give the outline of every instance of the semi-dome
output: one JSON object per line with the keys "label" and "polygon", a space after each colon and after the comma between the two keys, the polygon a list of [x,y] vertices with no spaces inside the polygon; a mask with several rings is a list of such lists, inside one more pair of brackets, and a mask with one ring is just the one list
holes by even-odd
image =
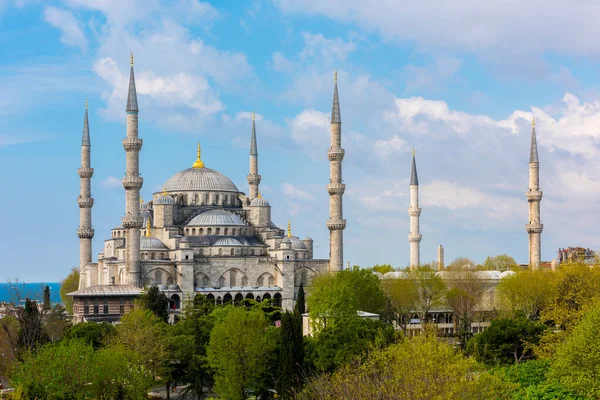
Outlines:
{"label": "semi-dome", "polygon": [[202,213],[194,217],[187,225],[190,226],[232,226],[230,225],[239,226],[244,226],[246,225],[242,219],[238,216],[224,210],[218,209],[214,209]]}
{"label": "semi-dome", "polygon": [[221,173],[209,168],[190,168],[177,173],[166,181],[164,185],[164,190],[168,192],[187,191],[209,191],[230,192],[239,193],[238,189],[230,179]]}
{"label": "semi-dome", "polygon": [[289,237],[289,238],[292,244],[292,249],[299,250],[306,250],[306,246],[305,245],[298,237],[293,236]]}
{"label": "semi-dome", "polygon": [[234,238],[228,237],[224,237],[226,238],[220,238],[212,245],[215,246],[242,246],[242,243],[238,240]]}
{"label": "semi-dome", "polygon": [[270,206],[269,202],[265,199],[261,197],[256,197],[251,201],[250,206],[259,206],[265,207]]}
{"label": "semi-dome", "polygon": [[154,237],[148,236],[141,236],[140,241],[140,249],[143,250],[163,250],[168,249],[166,245],[159,239]]}
{"label": "semi-dome", "polygon": [[175,205],[175,200],[173,197],[166,195],[162,194],[164,195],[160,195],[154,202],[154,205]]}

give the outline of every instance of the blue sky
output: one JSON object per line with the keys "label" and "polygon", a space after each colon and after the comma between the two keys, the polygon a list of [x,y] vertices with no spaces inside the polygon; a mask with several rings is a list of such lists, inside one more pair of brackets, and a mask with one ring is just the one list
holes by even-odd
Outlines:
{"label": "blue sky", "polygon": [[290,217],[294,235],[314,237],[317,257],[328,257],[327,197],[329,123],[334,69],[338,69],[343,130],[346,230],[344,259],[363,267],[382,262],[404,267],[408,261],[408,185],[411,149],[416,146],[421,196],[422,261],[434,260],[439,243],[445,246],[447,261],[462,255],[481,263],[487,255],[509,253],[522,263],[527,262],[527,203],[525,197],[532,115],[536,116],[541,165],[542,211],[542,259],[551,260],[560,246],[579,245],[596,249],[600,236],[593,222],[600,212],[600,161],[598,155],[600,107],[597,15],[600,5],[553,0],[533,0],[517,5],[504,1],[415,2],[382,0],[375,7],[362,0],[272,0],[240,2],[181,0],[68,0],[62,1],[0,0],[0,176],[1,278],[18,277],[28,281],[59,280],[78,262],[78,169],[85,96],[89,98],[93,177],[95,254],[120,220],[124,207],[124,191],[120,183],[124,170],[125,103],[130,49],[134,53],[140,112],[140,136],[145,140],[141,155],[142,193],[147,199],[172,175],[194,163],[196,142],[201,140],[205,164],[229,176],[245,192],[252,109],[256,111],[262,193],[273,206],[273,221],[282,227]]}

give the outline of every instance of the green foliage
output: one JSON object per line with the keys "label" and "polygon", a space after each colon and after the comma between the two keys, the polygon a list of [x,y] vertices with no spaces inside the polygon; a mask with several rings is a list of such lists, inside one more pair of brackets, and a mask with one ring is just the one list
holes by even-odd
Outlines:
{"label": "green foliage", "polygon": [[116,330],[115,326],[107,323],[99,323],[88,322],[76,324],[70,327],[65,334],[65,339],[70,340],[81,340],[85,343],[92,346],[96,350],[107,345],[110,340],[116,335]]}
{"label": "green foliage", "polygon": [[21,354],[34,349],[48,341],[43,333],[43,316],[35,302],[27,298],[23,309],[18,312],[18,320],[20,327],[17,342],[17,348]]}
{"label": "green foliage", "polygon": [[60,296],[63,304],[68,313],[71,314],[73,313],[73,300],[71,296],[67,296],[67,294],[78,290],[80,276],[79,269],[74,267],[71,271],[67,277],[60,282]]}
{"label": "green foliage", "polygon": [[302,316],[297,312],[284,312],[282,318],[280,328],[279,345],[279,358],[278,371],[277,375],[278,379],[277,391],[282,395],[284,399],[292,398],[294,390],[299,387],[302,379],[301,370],[304,360],[302,326]]}
{"label": "green foliage", "polygon": [[166,295],[162,292],[158,290],[158,287],[152,286],[145,291],[139,298],[139,302],[141,306],[151,311],[160,319],[165,322],[169,321],[168,320],[168,312],[169,300]]}
{"label": "green foliage", "polygon": [[395,269],[389,264],[383,264],[381,265],[376,265],[371,268],[371,271],[378,272],[382,274],[386,274],[384,273],[395,271]]}
{"label": "green foliage", "polygon": [[23,360],[16,368],[13,374],[13,384],[21,389],[28,399],[77,399],[92,398],[91,388],[87,383],[93,380],[94,372],[94,352],[92,347],[84,342],[75,340],[41,347],[37,352],[29,352],[24,355]]}
{"label": "green foliage", "polygon": [[583,396],[594,398],[600,398],[600,356],[600,343],[597,339],[600,335],[600,305],[597,305],[586,314],[581,321],[573,330],[571,335],[559,346],[549,374],[552,379]]}
{"label": "green foliage", "polygon": [[330,372],[347,363],[366,354],[371,348],[386,346],[394,341],[395,336],[393,327],[382,322],[363,318],[354,315],[338,319],[335,324],[328,324],[313,337],[309,341],[307,348],[308,356],[311,363],[317,370]]}
{"label": "green foliage", "polygon": [[470,259],[466,257],[458,257],[455,259],[449,264],[444,268],[447,270],[460,270],[474,268],[476,265],[476,263]]}
{"label": "green foliage", "polygon": [[488,256],[484,262],[483,269],[487,270],[491,270],[504,271],[512,269],[518,267],[518,265],[513,257],[506,254],[502,254],[497,256]]}
{"label": "green foliage", "polygon": [[336,319],[355,315],[358,310],[380,314],[386,312],[388,300],[379,283],[379,279],[368,270],[355,267],[350,270],[344,270],[332,275],[322,275],[315,278],[309,295],[307,299],[307,304],[312,318],[316,320],[324,317],[331,323]]}
{"label": "green foliage", "polygon": [[406,339],[402,342],[372,352],[363,363],[355,361],[342,367],[332,374],[322,374],[311,379],[300,396],[301,399],[369,399],[373,398],[386,399],[496,399],[507,398],[498,395],[496,388],[501,386],[497,380],[492,382],[488,374],[474,374],[475,368],[474,362],[455,352],[450,345],[446,344],[431,336],[422,335]]}
{"label": "green foliage", "polygon": [[303,284],[301,283],[299,288],[298,291],[295,309],[301,315],[305,313],[306,312],[305,295]]}
{"label": "green foliage", "polygon": [[507,276],[501,280],[497,288],[499,294],[506,307],[514,313],[523,312],[527,318],[534,320],[539,318],[541,312],[547,308],[556,294],[555,275],[553,272],[525,270],[519,271],[514,275]]}
{"label": "green foliage", "polygon": [[216,321],[210,337],[207,354],[209,364],[215,372],[215,392],[223,398],[234,400],[246,398],[245,389],[259,390],[264,388],[269,365],[273,357],[277,341],[272,331],[277,329],[268,325],[268,321],[263,312],[254,308],[249,310],[239,307],[229,306],[216,310]]}
{"label": "green foliage", "polygon": [[386,279],[381,281],[381,285],[384,291],[390,300],[392,306],[396,316],[396,321],[404,332],[410,320],[410,313],[416,309],[418,297],[417,287],[414,280],[400,278],[402,279]]}
{"label": "green foliage", "polygon": [[525,359],[533,357],[532,346],[538,343],[542,332],[546,329],[545,325],[529,320],[522,316],[516,319],[508,318],[498,319],[492,321],[489,328],[483,332],[476,335],[468,342],[467,348],[467,352],[475,357],[476,360],[491,365],[496,365],[518,363]]}
{"label": "green foliage", "polygon": [[421,268],[416,268],[418,269],[406,271],[407,279],[411,280],[416,292],[416,298],[414,308],[417,312],[422,322],[426,322],[426,317],[430,310],[435,307],[441,306],[444,302],[445,284],[441,277],[437,275],[435,271],[431,269]]}

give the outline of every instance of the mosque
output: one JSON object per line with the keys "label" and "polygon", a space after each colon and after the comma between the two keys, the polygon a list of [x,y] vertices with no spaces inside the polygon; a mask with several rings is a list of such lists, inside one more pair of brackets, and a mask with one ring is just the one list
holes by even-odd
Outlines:
{"label": "mosque", "polygon": [[161,191],[153,194],[151,201],[145,202],[139,197],[143,181],[139,169],[139,154],[143,144],[138,135],[138,107],[132,55],[126,112],[126,136],[123,141],[126,158],[126,173],[122,181],[125,191],[125,212],[120,226],[112,229],[96,262],[92,262],[92,209],[94,202],[89,185],[94,172],[91,166],[91,144],[87,105],[85,110],[81,153],[79,209],[80,225],[77,231],[80,241],[80,289],[70,294],[74,299],[73,322],[92,321],[116,321],[133,306],[133,301],[146,286],[157,286],[171,301],[171,309],[177,312],[185,301],[200,293],[217,303],[239,302],[245,299],[274,299],[275,304],[292,310],[300,284],[307,286],[316,274],[341,271],[343,263],[343,233],[346,223],[342,214],[342,198],[345,188],[342,177],[341,118],[337,84],[337,72],[335,77],[331,124],[331,145],[328,151],[330,163],[330,180],[327,187],[330,197],[330,217],[326,224],[330,232],[330,259],[313,259],[313,240],[308,236],[302,239],[293,235],[289,221],[285,230],[271,222],[271,205],[260,193],[261,176],[258,170],[258,145],[254,113],[252,120],[249,157],[248,195],[241,191],[228,177],[204,164],[199,143],[196,158],[189,168],[175,174],[165,182]]}

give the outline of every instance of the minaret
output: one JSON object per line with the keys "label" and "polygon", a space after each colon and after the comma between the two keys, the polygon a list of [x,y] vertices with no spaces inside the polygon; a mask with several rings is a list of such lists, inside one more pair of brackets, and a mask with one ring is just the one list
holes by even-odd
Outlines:
{"label": "minaret", "polygon": [[247,177],[249,185],[249,195],[250,199],[258,198],[259,189],[259,185],[262,177],[258,174],[258,156],[256,135],[255,122],[255,114],[253,110],[252,117],[252,132],[251,136],[250,157],[250,172]]}
{"label": "minaret", "polygon": [[80,239],[80,263],[79,263],[81,279],[79,289],[83,288],[85,285],[83,277],[86,276],[86,265],[92,261],[92,239],[94,236],[94,231],[92,228],[92,219],[91,210],[95,201],[91,196],[91,181],[94,171],[91,167],[91,145],[89,133],[88,112],[88,102],[86,97],[81,153],[81,166],[78,170],[80,178],[80,194],[78,198],[78,204],[80,208],[80,225],[77,231],[78,236]]}
{"label": "minaret", "polygon": [[441,243],[438,248],[438,271],[443,271],[445,266],[444,261],[444,249]]}
{"label": "minaret", "polygon": [[338,93],[337,78],[337,71],[334,72],[334,91],[331,121],[331,145],[328,151],[328,155],[330,162],[330,181],[327,187],[328,192],[330,196],[330,217],[326,224],[330,232],[330,272],[338,272],[343,270],[343,231],[346,225],[346,220],[343,219],[342,196],[345,190],[345,184],[342,183],[342,161],[344,157],[345,150],[341,148],[341,118]]}
{"label": "minaret", "polygon": [[122,220],[123,227],[127,229],[126,242],[126,260],[127,284],[139,287],[142,285],[140,265],[140,229],[143,224],[143,220],[140,214],[140,190],[143,183],[143,179],[139,173],[139,153],[143,143],[138,136],[138,108],[133,66],[134,62],[133,55],[131,55],[130,77],[128,95],[126,110],[127,114],[126,119],[127,126],[126,137],[123,141],[123,145],[126,153],[126,175],[122,180],[126,193],[126,213]]}
{"label": "minaret", "polygon": [[539,163],[535,127],[535,118],[532,121],[532,134],[529,165],[529,187],[526,196],[529,203],[529,221],[526,227],[527,232],[529,236],[529,264],[531,268],[535,270],[540,268],[541,262],[541,234],[543,229],[543,225],[540,221],[540,204],[543,194],[539,187]]}
{"label": "minaret", "polygon": [[408,212],[410,219],[410,231],[408,237],[410,245],[410,268],[413,269],[420,267],[420,243],[422,236],[419,230],[419,219],[421,212],[421,208],[419,208],[418,189],[418,181],[416,165],[415,152],[413,147],[412,165],[410,187],[410,205]]}

